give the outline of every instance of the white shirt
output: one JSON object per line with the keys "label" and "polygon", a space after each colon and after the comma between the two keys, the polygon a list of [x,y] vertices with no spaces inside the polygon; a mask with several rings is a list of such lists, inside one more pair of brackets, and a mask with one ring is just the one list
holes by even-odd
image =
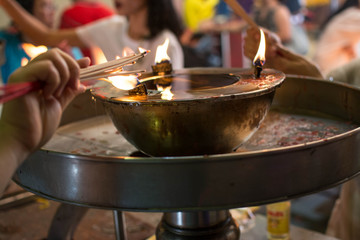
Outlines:
{"label": "white shirt", "polygon": [[181,69],[184,65],[184,58],[182,48],[175,35],[170,30],[164,30],[154,38],[147,40],[142,40],[138,41],[131,39],[128,35],[128,23],[125,17],[117,15],[110,17],[77,28],[77,35],[90,47],[96,46],[100,48],[103,52],[108,61],[115,59],[117,56],[122,57],[125,46],[131,48],[134,52],[138,53],[138,46],[151,51],[151,52],[142,59],[136,63],[133,67],[140,70],[144,69],[151,72],[151,67],[155,62],[155,57],[157,46],[162,45],[168,37],[169,41],[169,45],[167,53],[171,60],[174,69]]}

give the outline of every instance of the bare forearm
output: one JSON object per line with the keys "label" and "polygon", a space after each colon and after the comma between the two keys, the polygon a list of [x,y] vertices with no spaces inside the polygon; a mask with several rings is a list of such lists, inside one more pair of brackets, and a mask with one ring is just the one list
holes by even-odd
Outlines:
{"label": "bare forearm", "polygon": [[49,46],[55,46],[66,40],[68,44],[74,46],[78,46],[83,47],[84,43],[79,39],[75,31],[76,30],[66,30],[62,31],[58,30],[52,30],[45,25],[40,21],[30,14],[19,5],[16,1],[12,0],[1,0],[1,5],[13,21],[17,24],[18,28],[36,44],[41,44]]}
{"label": "bare forearm", "polygon": [[26,159],[29,153],[24,147],[11,136],[10,130],[5,127],[0,120],[0,131],[1,135],[0,142],[0,195],[1,197],[5,189],[19,165]]}
{"label": "bare forearm", "polygon": [[285,74],[289,74],[300,75],[319,78],[323,78],[323,76],[320,71],[318,67],[315,64],[308,60],[304,59],[296,59],[298,60],[286,59],[287,58],[281,59],[280,58],[267,59],[264,67],[267,68],[271,68],[276,69],[285,73]]}

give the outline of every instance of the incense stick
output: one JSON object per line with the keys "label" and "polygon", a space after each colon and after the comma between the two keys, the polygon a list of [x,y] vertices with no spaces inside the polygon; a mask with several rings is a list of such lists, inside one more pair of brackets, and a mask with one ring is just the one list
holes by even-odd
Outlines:
{"label": "incense stick", "polygon": [[83,75],[101,71],[101,72],[118,70],[118,69],[123,67],[124,66],[133,64],[138,60],[146,55],[149,51],[148,51],[137,54],[110,61],[100,64],[96,65],[93,65],[83,69],[80,69],[80,75]]}
{"label": "incense stick", "polygon": [[[132,71],[122,71],[123,66],[134,64],[138,60],[146,55],[150,51],[145,51],[141,53],[129,56],[114,60],[101,64],[90,66],[86,68],[80,70],[80,82],[87,86],[92,85],[94,81],[102,80],[104,78],[115,76],[123,75],[138,74],[145,71],[144,70]],[[43,83],[39,81],[33,82],[11,83],[0,87],[0,103],[4,103],[13,99],[20,97],[29,93],[30,92],[38,90],[43,86]]]}
{"label": "incense stick", "polygon": [[224,0],[233,10],[237,15],[241,17],[250,25],[255,28],[259,28],[258,26],[253,20],[246,12],[240,4],[235,0]]}

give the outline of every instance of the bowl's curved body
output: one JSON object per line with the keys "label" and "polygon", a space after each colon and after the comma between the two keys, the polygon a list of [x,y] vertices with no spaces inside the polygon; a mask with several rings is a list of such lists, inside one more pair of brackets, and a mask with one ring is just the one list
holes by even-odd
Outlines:
{"label": "bowl's curved body", "polygon": [[[182,156],[227,153],[231,152],[240,144],[247,140],[257,129],[269,110],[276,88],[284,79],[284,74],[268,69],[267,75],[276,76],[276,81],[266,87],[261,88],[257,87],[245,92],[240,90],[247,84],[241,83],[243,77],[249,78],[249,70],[232,70],[221,69],[222,73],[234,73],[239,78],[238,82],[225,86],[206,89],[191,89],[187,92],[186,96],[171,100],[160,100],[142,99],[138,101],[130,101],[104,96],[103,90],[92,92],[96,99],[102,103],[107,113],[111,118],[115,126],[124,137],[137,148],[144,153],[151,156]],[[215,69],[193,69],[189,70],[191,75],[202,74],[213,74]],[[194,97],[189,99],[189,94]]]}

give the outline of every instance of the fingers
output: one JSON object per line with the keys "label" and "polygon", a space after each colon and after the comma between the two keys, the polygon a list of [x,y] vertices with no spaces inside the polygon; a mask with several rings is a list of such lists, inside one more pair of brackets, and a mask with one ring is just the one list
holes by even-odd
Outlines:
{"label": "fingers", "polygon": [[78,65],[79,63],[80,68],[85,68],[90,65],[91,60],[89,59],[91,58],[86,57],[78,60],[77,59]]}
{"label": "fingers", "polygon": [[255,56],[258,50],[260,41],[260,33],[258,28],[249,27],[246,32],[246,35],[244,39],[244,52],[245,56],[246,56],[252,60]]}
{"label": "fingers", "polygon": [[27,65],[24,67],[19,69],[10,77],[9,82],[34,81],[40,81],[44,82],[43,95],[47,98],[54,96],[59,99],[65,90],[65,89],[69,88],[76,92],[77,90],[84,91],[84,87],[79,84],[79,78],[80,66],[84,67],[88,65],[89,60],[85,59],[80,61],[79,63],[67,54],[57,49],[52,49],[45,53],[40,55],[34,59]]}
{"label": "fingers", "polygon": [[79,77],[79,67],[77,63],[72,57],[60,50],[55,48],[50,50],[46,53],[34,59],[36,61],[42,60],[43,59],[47,59],[51,60],[51,61],[58,71],[60,75],[60,84],[55,94],[56,97],[59,97],[67,84],[69,87],[76,88],[78,84],[79,83],[76,83]]}
{"label": "fingers", "polygon": [[9,78],[9,82],[36,81],[40,81],[44,82],[43,94],[47,98],[54,94],[60,84],[61,80],[59,72],[50,60],[45,59],[41,61],[36,61],[23,67],[16,70]]}
{"label": "fingers", "polygon": [[[59,84],[58,85],[55,93],[54,94],[58,99],[66,86],[75,89],[77,89],[79,85],[78,81],[79,77],[79,64],[69,55],[62,51],[55,48],[48,51],[48,52],[37,57],[32,61],[30,62],[30,66],[38,61],[49,60],[55,68],[58,73],[60,81],[55,84]],[[46,79],[42,79],[49,84],[53,84],[56,82],[50,82]],[[43,89],[46,90],[52,90],[52,86],[48,86],[50,87]],[[45,94],[46,95],[50,94],[47,91]]]}

